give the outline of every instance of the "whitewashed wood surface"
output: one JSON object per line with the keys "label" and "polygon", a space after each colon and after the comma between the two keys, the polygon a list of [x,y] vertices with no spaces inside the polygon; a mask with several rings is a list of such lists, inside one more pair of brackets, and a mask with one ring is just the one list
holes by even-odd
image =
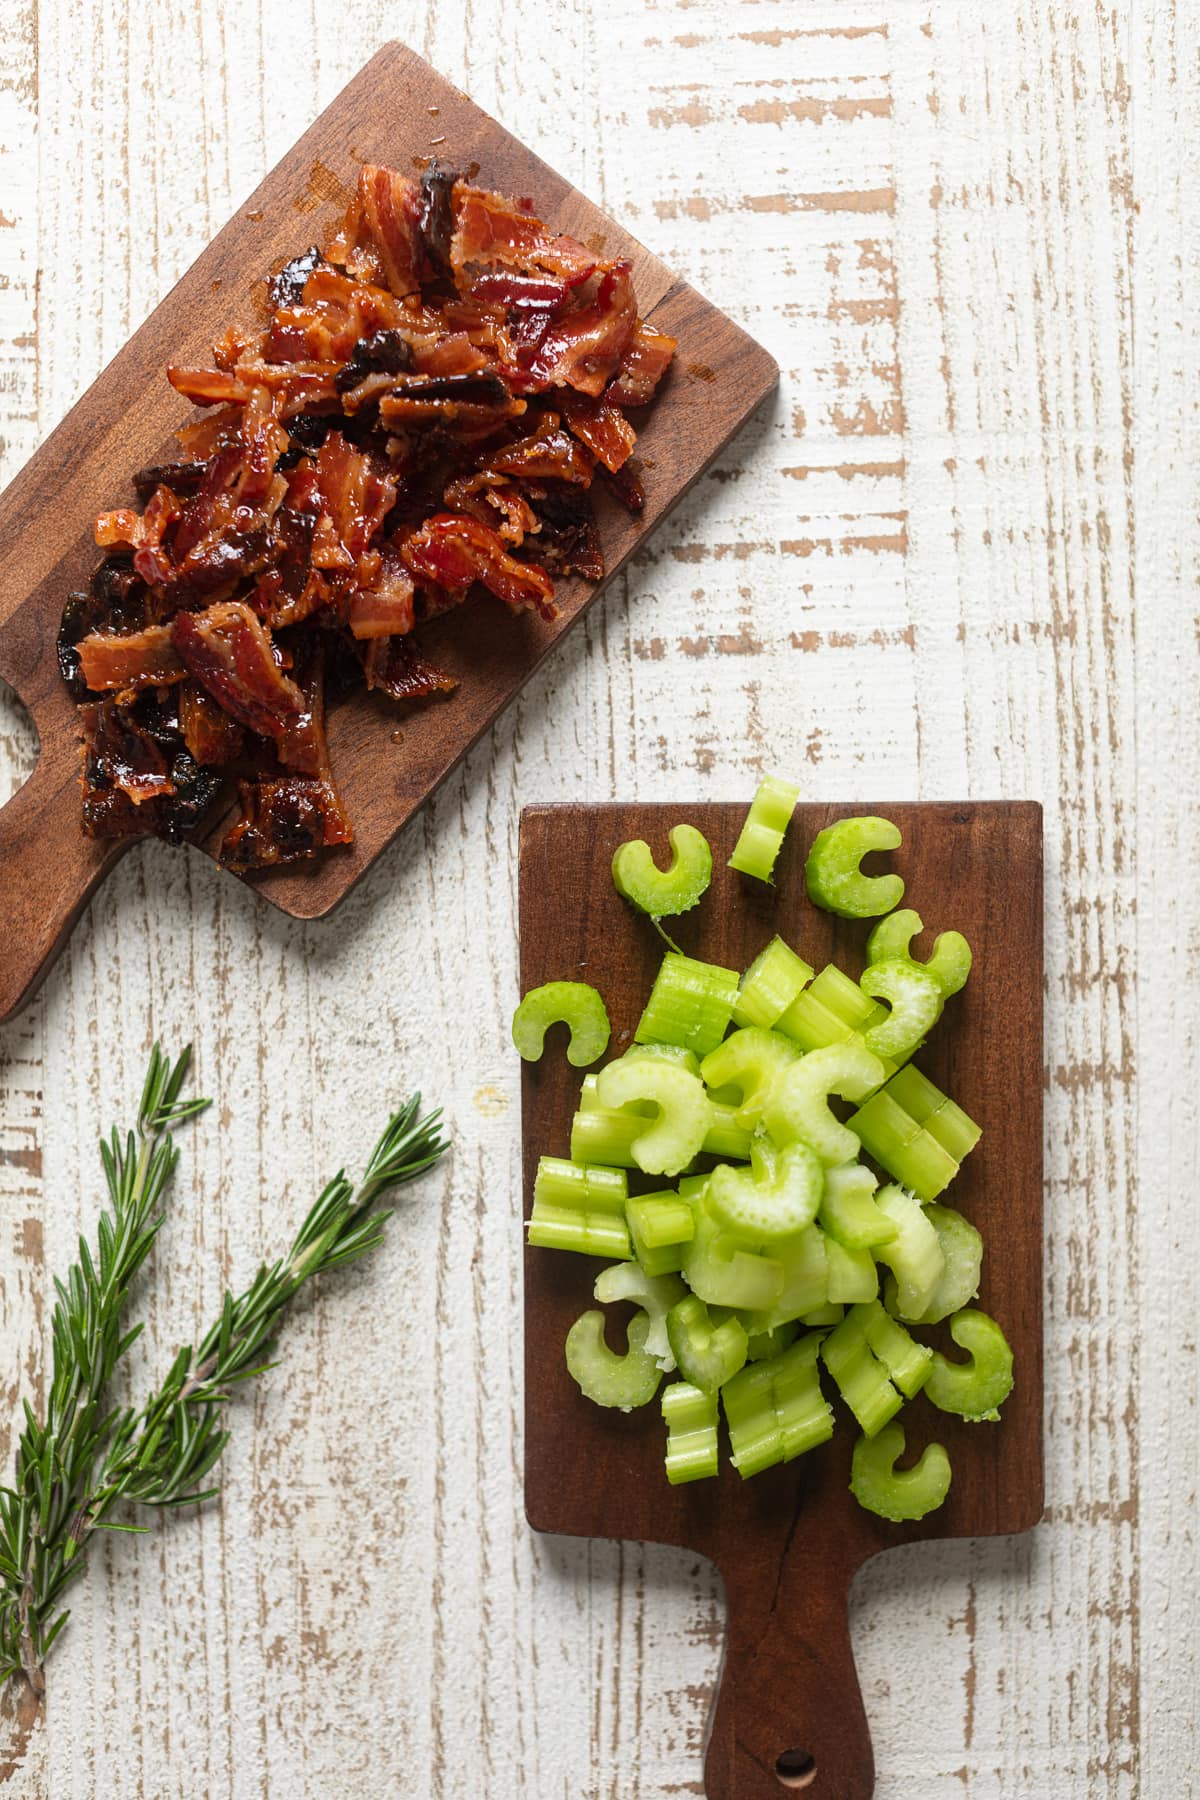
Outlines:
{"label": "whitewashed wood surface", "polygon": [[[722,1635],[722,1597],[711,1569],[675,1552],[534,1538],[521,1507],[517,1070],[505,1036],[515,992],[514,857],[519,806],[544,798],[744,798],[763,770],[796,770],[813,797],[1037,797],[1047,808],[1047,1519],[1023,1540],[910,1547],[868,1566],[853,1595],[855,1642],[887,1800],[1188,1795],[1196,1759],[1197,1224],[1197,675],[1200,17],[1190,0],[471,0],[463,7],[379,0],[205,0],[125,9],[120,0],[6,0],[0,30],[0,473],[7,479],[308,120],[386,37],[404,38],[769,345],[784,369],[780,393],[331,922],[291,924],[194,855],[141,847],[102,889],[40,997],[0,1037],[0,1437],[46,1373],[48,1281],[98,1210],[97,1130],[128,1113],[151,1038],[195,1042],[199,1085],[220,1103],[188,1144],[135,1358],[137,1387],[208,1319],[223,1285],[280,1248],[320,1179],[362,1151],[392,1100],[418,1085],[452,1115],[455,1158],[405,1209],[378,1260],[290,1326],[281,1366],[239,1405],[221,1502],[149,1539],[101,1543],[49,1671],[46,1711],[27,1734],[0,1709],[0,1780],[14,1796],[373,1796],[628,1800],[701,1793],[701,1745]],[[0,793],[30,767],[30,733],[10,701],[0,711]]]}

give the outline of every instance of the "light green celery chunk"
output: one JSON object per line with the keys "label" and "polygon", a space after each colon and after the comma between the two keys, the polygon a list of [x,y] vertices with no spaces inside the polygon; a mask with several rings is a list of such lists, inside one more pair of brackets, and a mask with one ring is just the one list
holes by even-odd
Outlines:
{"label": "light green celery chunk", "polygon": [[667,1481],[673,1485],[716,1476],[718,1472],[718,1398],[716,1393],[707,1393],[683,1381],[678,1381],[667,1387],[662,1394],[661,1407],[668,1434],[665,1458]]}
{"label": "light green celery chunk", "polygon": [[638,1043],[653,1042],[684,1046],[702,1057],[720,1043],[729,1024],[738,989],[738,972],[669,951],[665,956],[634,1035]]}
{"label": "light green celery chunk", "polygon": [[862,1147],[890,1174],[923,1201],[934,1200],[958,1173],[958,1162],[926,1129],[918,1124],[891,1095],[888,1087],[870,1096],[849,1121],[849,1128],[861,1142]]}
{"label": "light green celery chunk", "polygon": [[873,1198],[878,1184],[871,1171],[856,1161],[827,1170],[818,1220],[828,1235],[850,1251],[869,1250],[896,1237],[898,1226],[876,1206]]}
{"label": "light green celery chunk", "polygon": [[752,1131],[758,1123],[770,1092],[781,1072],[798,1059],[798,1048],[782,1035],[764,1027],[744,1027],[736,1030],[704,1058],[699,1073],[709,1089],[736,1088],[741,1096],[736,1111],[737,1124]]}
{"label": "light green celery chunk", "polygon": [[[707,1177],[690,1196],[693,1206],[695,1233],[683,1252],[682,1273],[692,1291],[709,1303],[760,1313],[771,1306],[782,1290],[785,1277],[782,1262],[747,1249],[710,1214],[704,1199]],[[685,1190],[685,1183],[680,1184],[681,1195]]]}
{"label": "light green celery chunk", "polygon": [[860,1099],[883,1079],[879,1061],[860,1045],[844,1044],[810,1052],[785,1070],[779,1078],[764,1110],[763,1120],[769,1133],[780,1146],[799,1140],[807,1143],[828,1168],[853,1160],[861,1147],[855,1133],[836,1119],[827,1104],[831,1093],[850,1100]]}
{"label": "light green celery chunk", "polygon": [[684,1380],[707,1392],[715,1392],[746,1363],[748,1342],[746,1330],[736,1313],[730,1313],[718,1323],[711,1317],[708,1305],[696,1293],[682,1295],[672,1307],[666,1319],[666,1330],[672,1356]]}
{"label": "light green celery chunk", "polygon": [[942,1505],[951,1485],[951,1466],[944,1447],[934,1442],[926,1447],[916,1465],[900,1472],[893,1466],[905,1450],[905,1431],[898,1422],[884,1426],[874,1437],[865,1436],[857,1441],[852,1456],[850,1490],[861,1507],[893,1522],[919,1519]]}
{"label": "light green celery chunk", "polygon": [[[776,1029],[791,1039],[805,1052],[845,1042],[861,1043],[866,1029],[885,1020],[888,1014],[883,1006],[867,997],[859,986],[834,964],[829,964],[816,976],[808,989],[800,993],[777,1022]],[[895,1072],[896,1064],[885,1056],[881,1060],[886,1077]]]}
{"label": "light green celery chunk", "polygon": [[645,1116],[596,1107],[576,1112],[573,1116],[570,1143],[571,1156],[574,1161],[625,1169],[637,1167],[632,1147],[635,1140],[646,1128]]}
{"label": "light green celery chunk", "polygon": [[772,1360],[747,1365],[722,1388],[721,1395],[730,1434],[733,1466],[746,1479],[775,1464],[788,1461],[832,1437],[834,1424],[832,1410],[821,1391],[817,1362],[819,1335],[815,1333],[804,1336]]}
{"label": "light green celery chunk", "polygon": [[888,1314],[879,1301],[875,1299],[854,1309],[871,1349],[886,1368],[890,1378],[906,1398],[912,1398],[928,1381],[933,1355],[929,1348],[915,1341],[900,1323]]}
{"label": "light green celery chunk", "polygon": [[637,1166],[647,1173],[674,1175],[687,1166],[701,1149],[710,1124],[710,1106],[700,1079],[683,1068],[655,1058],[623,1058],[606,1066],[597,1077],[596,1093],[603,1107],[615,1110],[632,1103],[653,1103],[659,1110],[654,1120],[646,1120],[630,1146]]}
{"label": "light green celery chunk", "polygon": [[869,998],[858,984],[835,964],[829,963],[814,977],[809,992],[851,1031],[861,1031],[886,1016],[878,1001]]}
{"label": "light green celery chunk", "polygon": [[868,1326],[873,1323],[875,1311],[881,1311],[877,1302],[854,1306],[822,1342],[821,1355],[834,1378],[846,1403],[867,1435],[873,1436],[901,1407],[903,1396],[893,1384],[883,1359],[877,1354],[868,1337]]}
{"label": "light green celery chunk", "polygon": [[766,882],[772,882],[772,872],[799,795],[799,788],[776,777],[767,777],[759,785],[729,862],[731,868]]}
{"label": "light green celery chunk", "polygon": [[886,1087],[889,1096],[926,1130],[958,1164],[980,1141],[981,1128],[953,1101],[915,1067],[908,1065],[890,1080]]}
{"label": "light green celery chunk", "polygon": [[[966,1306],[978,1293],[984,1243],[977,1229],[955,1210],[933,1203],[924,1208],[925,1217],[937,1233],[945,1266],[931,1299],[921,1315],[909,1321],[924,1324],[937,1323]],[[894,1277],[889,1276],[887,1286],[887,1303],[890,1310],[906,1317],[899,1305],[899,1291]]]}
{"label": "light green celery chunk", "polygon": [[611,1350],[605,1340],[605,1316],[600,1310],[589,1310],[576,1320],[567,1335],[565,1353],[568,1370],[585,1396],[601,1406],[618,1408],[627,1412],[650,1401],[658,1389],[661,1373],[658,1363],[645,1347],[651,1324],[647,1315],[640,1311],[633,1316],[627,1328],[627,1351],[624,1355]]}
{"label": "light green celery chunk", "polygon": [[854,1304],[871,1300],[878,1294],[878,1272],[870,1250],[865,1248],[850,1249],[827,1233],[825,1243],[828,1266],[828,1291],[830,1303]]}
{"label": "light green celery chunk", "polygon": [[555,981],[527,991],[514,1013],[511,1030],[514,1045],[524,1060],[537,1061],[543,1055],[545,1032],[557,1023],[565,1023],[570,1031],[566,1058],[573,1066],[580,1067],[595,1061],[608,1046],[610,1026],[604,1002],[595,988],[583,982]]}
{"label": "light green celery chunk", "polygon": [[876,1204],[898,1226],[896,1237],[875,1249],[874,1256],[892,1270],[897,1282],[897,1309],[902,1318],[918,1320],[930,1304],[944,1273],[945,1259],[937,1231],[914,1196],[896,1184],[890,1184],[877,1191]]}
{"label": "light green celery chunk", "polygon": [[769,1330],[799,1318],[805,1319],[828,1303],[828,1260],[824,1235],[814,1223],[788,1238],[774,1243],[771,1248],[782,1276],[781,1285],[772,1303],[764,1308],[756,1309],[747,1321],[747,1328],[755,1333]]}
{"label": "light green celery chunk", "polygon": [[736,1109],[731,1105],[718,1102],[709,1095],[709,1121],[702,1147],[705,1154],[741,1161],[749,1160],[751,1152],[751,1133],[738,1123]]}
{"label": "light green celery chunk", "polygon": [[600,1272],[594,1284],[594,1297],[604,1305],[628,1300],[643,1308],[649,1321],[644,1347],[647,1353],[654,1357],[660,1368],[668,1373],[675,1367],[669,1339],[668,1318],[671,1309],[687,1293],[684,1284],[674,1273],[651,1278],[636,1262],[619,1262]]}
{"label": "light green celery chunk", "polygon": [[785,943],[781,937],[775,936],[742,975],[732,1019],[737,1026],[773,1027],[813,976],[813,968]]}
{"label": "light green celery chunk", "polygon": [[875,1054],[900,1059],[909,1057],[921,1043],[940,1015],[944,997],[940,986],[932,975],[902,960],[895,959],[869,965],[862,975],[860,984],[867,995],[890,1002],[891,1010],[886,1018],[863,1033],[864,1045]]}
{"label": "light green celery chunk", "polygon": [[816,1327],[825,1328],[840,1323],[845,1313],[845,1307],[840,1303],[828,1302],[802,1315],[800,1323],[806,1327],[812,1328]]}
{"label": "light green celery chunk", "polygon": [[898,910],[880,921],[873,929],[867,941],[867,961],[873,963],[899,958],[926,971],[937,980],[944,996],[948,997],[961,990],[967,980],[972,964],[972,954],[966,939],[957,931],[942,932],[936,937],[931,955],[925,961],[912,957],[911,940],[924,929],[920,914],[911,908]]}
{"label": "light green celery chunk", "polygon": [[904,881],[895,873],[874,877],[863,874],[860,861],[871,851],[895,849],[903,841],[895,824],[875,816],[845,818],[824,829],[815,839],[806,863],[807,892],[814,904],[844,917],[857,918],[884,914],[897,906],[904,893]]}
{"label": "light green celery chunk", "polygon": [[801,1327],[797,1319],[767,1331],[755,1331],[748,1337],[747,1362],[756,1362],[768,1360],[781,1354],[798,1337]]}
{"label": "light green celery chunk", "polygon": [[648,1058],[670,1063],[683,1068],[690,1074],[700,1076],[700,1058],[691,1049],[678,1045],[649,1042],[640,1044],[635,1042],[616,1060],[625,1061],[641,1058]]}
{"label": "light green celery chunk", "polygon": [[632,1250],[624,1214],[628,1184],[623,1170],[579,1164],[565,1159],[543,1157],[540,1161],[534,1187],[534,1201],[528,1228],[528,1241],[532,1245],[608,1257],[631,1258]]}
{"label": "light green celery chunk", "polygon": [[949,1331],[956,1344],[970,1354],[967,1364],[952,1361],[935,1350],[926,1392],[932,1403],[943,1411],[955,1413],[972,1422],[997,1420],[1000,1406],[1013,1387],[1013,1356],[1001,1327],[988,1315],[974,1308],[958,1312],[949,1322]]}
{"label": "light green celery chunk", "polygon": [[627,1199],[625,1212],[633,1249],[638,1262],[648,1275],[656,1277],[678,1271],[682,1265],[684,1247],[694,1234],[694,1220],[691,1207],[674,1192],[669,1190],[661,1193]]}
{"label": "light green celery chunk", "polygon": [[668,834],[672,855],[668,868],[664,872],[656,866],[649,845],[639,838],[620,845],[612,858],[612,875],[617,891],[643,913],[655,918],[678,915],[694,907],[711,883],[712,859],[709,845],[702,833],[690,824],[683,823],[672,827]]}
{"label": "light green celery chunk", "polygon": [[814,1221],[823,1189],[823,1165],[807,1144],[795,1143],[780,1151],[770,1172],[721,1166],[713,1171],[708,1191],[708,1208],[721,1224],[747,1242],[762,1244],[789,1237]]}

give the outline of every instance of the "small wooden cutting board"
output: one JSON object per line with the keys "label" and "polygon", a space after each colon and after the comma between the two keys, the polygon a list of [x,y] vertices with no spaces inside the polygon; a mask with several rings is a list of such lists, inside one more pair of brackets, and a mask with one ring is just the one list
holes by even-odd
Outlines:
{"label": "small wooden cutting board", "polygon": [[[949,1450],[954,1480],[945,1506],[918,1523],[894,1526],[860,1509],[848,1491],[850,1455],[858,1431],[838,1400],[835,1438],[791,1464],[743,1482],[729,1464],[723,1430],[720,1478],[671,1489],[663,1472],[664,1432],[657,1402],[630,1415],[599,1409],[583,1398],[565,1369],[563,1345],[570,1323],[591,1304],[597,1259],[525,1249],[526,1511],[537,1530],[675,1544],[711,1557],[724,1579],[729,1613],[724,1665],[710,1725],[705,1774],[707,1800],[777,1800],[791,1784],[828,1800],[863,1800],[874,1791],[873,1756],[849,1640],[847,1594],[856,1569],[880,1551],[911,1540],[1014,1533],[1034,1526],[1042,1512],[1042,834],[1038,804],[1007,803],[800,805],[781,854],[773,889],[726,868],[746,807],[722,804],[557,806],[525,809],[520,836],[520,975],[522,992],[551,979],[586,979],[602,992],[613,1024],[612,1055],[627,1048],[663,952],[662,942],[615,893],[609,870],[614,848],[642,836],[665,865],[669,825],[686,819],[706,833],[715,857],[713,887],[672,933],[686,953],[740,970],[777,931],[818,969],[830,960],[857,976],[870,923],[837,920],[807,902],[802,862],[817,830],[850,813],[881,813],[900,826],[904,843],[891,859],[930,932],[959,928],[976,952],[970,981],[950,1003],[916,1064],[982,1124],[984,1136],[944,1198],[978,1226],[986,1243],[979,1305],[1000,1320],[1014,1349],[1016,1384],[999,1425],[971,1425],[935,1410],[922,1396],[903,1409],[912,1449],[935,1437]],[[553,1036],[544,1059],[522,1071],[525,1217],[540,1154],[566,1155],[580,1077]],[[808,1770],[788,1783],[776,1770],[790,1752],[790,1766]]]}

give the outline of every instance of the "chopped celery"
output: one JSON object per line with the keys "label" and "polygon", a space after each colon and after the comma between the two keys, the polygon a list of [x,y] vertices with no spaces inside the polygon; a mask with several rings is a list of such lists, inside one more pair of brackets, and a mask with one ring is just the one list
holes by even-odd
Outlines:
{"label": "chopped celery", "polygon": [[960,1163],[979,1141],[982,1130],[961,1108],[915,1067],[908,1065],[894,1076],[886,1086],[890,1097],[933,1137],[956,1162]]}
{"label": "chopped celery", "polygon": [[700,1059],[695,1052],[683,1046],[653,1042],[641,1043],[634,1042],[618,1060],[625,1061],[637,1058],[649,1058],[674,1064],[697,1076],[700,1072]]}
{"label": "chopped celery", "polygon": [[[955,1210],[933,1203],[924,1208],[924,1216],[936,1232],[944,1260],[944,1269],[930,1300],[920,1315],[911,1317],[910,1322],[925,1324],[937,1323],[966,1306],[978,1294],[983,1248],[982,1238],[976,1228]],[[894,1277],[889,1277],[887,1287],[888,1308],[907,1318],[899,1304],[899,1291]]]}
{"label": "chopped celery", "polygon": [[627,1195],[627,1178],[622,1170],[584,1165],[558,1158],[541,1157],[535,1182],[534,1203],[528,1227],[528,1240],[531,1245],[600,1256],[630,1259],[632,1252],[624,1211]]}
{"label": "chopped celery", "polygon": [[817,1327],[824,1328],[840,1323],[846,1311],[843,1304],[830,1301],[801,1315],[800,1323],[807,1327],[813,1328]]}
{"label": "chopped celery", "polygon": [[667,1480],[673,1486],[699,1479],[714,1477],[718,1474],[718,1400],[716,1392],[708,1393],[683,1381],[678,1381],[667,1387],[662,1394],[661,1406],[668,1433],[665,1460]]}
{"label": "chopped celery", "polygon": [[878,1185],[873,1174],[860,1163],[848,1163],[826,1171],[819,1220],[827,1234],[849,1250],[868,1250],[895,1237],[898,1229],[894,1221],[879,1210],[872,1198]]}
{"label": "chopped celery", "polygon": [[798,1318],[805,1319],[828,1303],[828,1262],[824,1235],[816,1225],[809,1225],[789,1238],[772,1245],[771,1252],[781,1272],[781,1285],[771,1304],[756,1309],[747,1323],[749,1329],[756,1333],[769,1330]]}
{"label": "chopped celery", "polygon": [[674,1273],[652,1278],[635,1262],[619,1262],[602,1271],[597,1277],[593,1289],[595,1298],[603,1304],[631,1301],[643,1309],[649,1321],[644,1347],[663,1370],[669,1372],[674,1366],[668,1331],[668,1313],[687,1293],[683,1283]]}
{"label": "chopped celery", "polygon": [[784,1273],[781,1261],[749,1251],[721,1226],[708,1210],[705,1200],[706,1179],[692,1197],[695,1227],[694,1235],[683,1251],[682,1273],[692,1291],[708,1302],[761,1313],[770,1307],[783,1289]]}
{"label": "chopped celery", "polygon": [[904,893],[904,880],[894,873],[876,877],[866,876],[859,867],[864,856],[873,851],[895,849],[901,842],[901,833],[894,824],[876,816],[844,818],[818,833],[806,862],[807,891],[814,904],[849,919],[885,914],[897,906]]}
{"label": "chopped celery", "polygon": [[605,1316],[600,1310],[589,1310],[577,1319],[566,1336],[565,1353],[568,1370],[585,1396],[601,1406],[618,1408],[627,1412],[650,1401],[658,1389],[661,1373],[658,1363],[645,1347],[651,1324],[645,1312],[640,1311],[630,1320],[627,1330],[628,1351],[622,1355],[611,1350],[605,1340]]}
{"label": "chopped celery", "polygon": [[765,1027],[738,1028],[702,1060],[700,1074],[709,1088],[735,1087],[740,1095],[735,1117],[739,1126],[751,1131],[757,1125],[771,1090],[782,1071],[797,1060],[800,1051],[786,1037]]}
{"label": "chopped celery", "polygon": [[[814,979],[808,989],[800,993],[776,1023],[776,1027],[806,1052],[844,1042],[862,1042],[864,1030],[887,1019],[886,1008],[865,995],[859,985],[830,963]],[[882,1058],[885,1080],[897,1067],[889,1058]]]}
{"label": "chopped celery", "polygon": [[666,1319],[666,1331],[671,1352],[684,1380],[707,1392],[714,1392],[733,1376],[747,1361],[747,1332],[735,1312],[716,1324],[710,1315],[708,1304],[693,1293],[684,1295],[672,1307]]}
{"label": "chopped celery", "polygon": [[919,1320],[932,1300],[945,1271],[945,1259],[937,1231],[914,1196],[896,1184],[890,1184],[877,1192],[876,1204],[897,1226],[897,1236],[875,1249],[876,1258],[890,1267],[897,1281],[897,1309],[902,1318]]}
{"label": "chopped celery", "polygon": [[861,1142],[862,1147],[889,1173],[924,1201],[934,1200],[958,1173],[958,1161],[893,1098],[889,1085],[870,1096],[849,1120],[849,1129]]}
{"label": "chopped celery", "polygon": [[736,1109],[731,1105],[718,1102],[709,1095],[710,1117],[702,1148],[705,1154],[743,1161],[749,1160],[751,1152],[751,1133],[738,1123]]}
{"label": "chopped celery", "polygon": [[671,951],[665,955],[634,1036],[639,1043],[653,1042],[685,1046],[701,1057],[717,1046],[726,1032],[737,995],[738,979],[737,972]]}
{"label": "chopped celery", "polygon": [[931,1442],[913,1467],[900,1471],[894,1465],[905,1449],[905,1431],[898,1422],[885,1426],[877,1435],[859,1438],[852,1455],[850,1490],[861,1507],[893,1522],[918,1520],[942,1505],[951,1486],[951,1466],[944,1446]]}
{"label": "chopped celery", "polygon": [[956,1344],[968,1351],[970,1360],[965,1364],[953,1362],[935,1350],[926,1391],[931,1402],[942,1410],[956,1413],[970,1421],[995,1421],[999,1416],[998,1408],[1013,1388],[1013,1357],[1001,1327],[988,1315],[974,1308],[957,1313],[949,1322],[949,1331]]}
{"label": "chopped celery", "polygon": [[631,840],[619,846],[612,860],[613,881],[619,893],[642,912],[656,918],[681,914],[696,905],[711,882],[712,858],[708,842],[700,831],[684,822],[670,829],[668,836],[673,856],[669,867],[663,872],[655,864],[649,845],[643,839]]}
{"label": "chopped celery", "polygon": [[904,1060],[917,1049],[940,1015],[944,996],[936,979],[924,970],[898,958],[870,965],[863,973],[860,984],[866,994],[889,1001],[891,1010],[886,1019],[866,1030],[862,1036],[866,1047],[877,1055]]}
{"label": "chopped celery", "polygon": [[869,1347],[886,1368],[892,1381],[906,1398],[912,1398],[928,1381],[932,1363],[932,1352],[925,1346],[915,1341],[905,1329],[885,1311],[879,1301],[875,1299],[854,1309],[864,1330]]}
{"label": "chopped celery", "polygon": [[860,1045],[845,1044],[812,1051],[782,1072],[764,1111],[764,1122],[773,1139],[781,1145],[798,1139],[806,1142],[829,1168],[856,1158],[860,1143],[854,1132],[837,1121],[828,1107],[828,1096],[834,1093],[852,1101],[871,1091],[883,1077],[879,1061]]}
{"label": "chopped celery", "polygon": [[873,929],[867,941],[868,963],[874,963],[898,958],[925,970],[938,981],[944,997],[950,997],[964,986],[972,965],[972,954],[966,939],[957,930],[938,934],[930,957],[923,962],[911,955],[911,940],[923,930],[923,921],[914,909],[902,909],[881,920]]}
{"label": "chopped celery", "polygon": [[855,1304],[873,1299],[878,1294],[878,1273],[870,1250],[865,1248],[848,1249],[829,1233],[824,1237],[828,1268],[828,1293],[830,1302],[838,1304]]}
{"label": "chopped celery", "polygon": [[773,1465],[790,1460],[833,1436],[833,1412],[821,1391],[817,1362],[819,1334],[813,1333],[803,1337],[777,1357],[745,1367],[722,1388],[721,1397],[729,1427],[733,1465],[745,1479]]}
{"label": "chopped celery", "polygon": [[813,968],[786,944],[781,937],[776,936],[762,950],[742,976],[732,1018],[736,1025],[772,1027],[792,1004],[813,975]]}
{"label": "chopped celery", "polygon": [[646,1128],[646,1116],[628,1112],[601,1108],[597,1105],[577,1111],[573,1117],[570,1142],[571,1157],[575,1162],[604,1165],[617,1168],[633,1168],[637,1166],[632,1147],[634,1142]]}
{"label": "chopped celery", "polygon": [[636,1259],[649,1276],[660,1276],[677,1271],[681,1268],[684,1247],[694,1234],[694,1220],[691,1207],[674,1192],[669,1190],[661,1193],[628,1199],[624,1210]]}
{"label": "chopped celery", "polygon": [[822,1342],[821,1354],[846,1403],[867,1435],[872,1437],[899,1409],[904,1398],[890,1379],[886,1368],[868,1341],[866,1323],[867,1308],[856,1305]]}
{"label": "chopped celery", "polygon": [[799,1334],[801,1328],[798,1319],[765,1331],[755,1331],[748,1336],[747,1362],[756,1362],[768,1360],[777,1356],[791,1344]]}
{"label": "chopped celery", "polygon": [[729,863],[729,867],[768,883],[773,879],[772,872],[799,795],[799,788],[773,776],[760,782]]}
{"label": "chopped celery", "polygon": [[799,1142],[785,1147],[773,1161],[771,1172],[721,1166],[713,1171],[708,1190],[707,1207],[723,1226],[736,1235],[755,1244],[789,1237],[814,1221],[823,1189],[823,1166],[809,1146]]}
{"label": "chopped celery", "polygon": [[524,1060],[537,1061],[543,1054],[545,1033],[553,1024],[566,1023],[569,1030],[568,1061],[578,1068],[595,1061],[607,1047],[610,1035],[610,1025],[604,1002],[595,988],[583,982],[555,981],[527,991],[514,1013],[511,1030],[514,1045]]}
{"label": "chopped celery", "polygon": [[687,1166],[701,1149],[710,1124],[710,1106],[701,1081],[685,1069],[652,1057],[623,1058],[606,1066],[597,1077],[596,1092],[602,1106],[615,1110],[631,1103],[654,1103],[658,1108],[657,1118],[645,1121],[630,1147],[636,1163],[644,1172],[675,1174]]}

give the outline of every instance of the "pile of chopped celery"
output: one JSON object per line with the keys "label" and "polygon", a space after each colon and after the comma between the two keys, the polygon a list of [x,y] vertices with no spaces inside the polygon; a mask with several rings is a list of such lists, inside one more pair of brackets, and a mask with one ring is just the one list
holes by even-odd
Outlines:
{"label": "pile of chopped celery", "polygon": [[[804,872],[810,900],[845,917],[874,920],[859,980],[832,964],[819,971],[776,935],[743,973],[670,951],[665,955],[628,1049],[583,1079],[567,1156],[541,1157],[528,1231],[531,1245],[608,1259],[593,1287],[597,1303],[573,1324],[564,1349],[570,1374],[593,1403],[629,1411],[661,1396],[667,1481],[675,1485],[717,1476],[723,1414],[732,1465],[744,1479],[797,1457],[833,1436],[835,1395],[858,1426],[850,1486],[859,1504],[890,1520],[918,1519],[944,1502],[952,1477],[945,1447],[933,1441],[902,1471],[908,1437],[898,1415],[922,1391],[935,1407],[969,1420],[994,1421],[1012,1386],[1012,1357],[1000,1325],[970,1304],[978,1294],[983,1246],[977,1229],[941,1198],[981,1135],[978,1125],[909,1061],[969,976],[972,952],[959,932],[942,932],[925,962],[910,954],[922,918],[898,907],[905,886],[898,874],[864,875],[862,856],[900,845],[897,827],[878,817],[834,822],[813,841]],[[654,919],[695,906],[708,884],[712,858],[702,834],[686,824],[672,830],[673,867],[658,872],[644,842],[616,847],[613,864],[617,890]],[[595,1062],[608,1046],[608,1015],[599,994],[582,982],[553,982],[524,996],[513,1023],[520,1054],[536,1060],[550,1024],[569,1026],[571,1063]],[[768,882],[786,831],[797,790],[773,779],[762,785],[731,865]],[[613,1350],[603,1308],[632,1303],[624,1351]],[[966,1361],[924,1343],[921,1331],[944,1322]]]}

